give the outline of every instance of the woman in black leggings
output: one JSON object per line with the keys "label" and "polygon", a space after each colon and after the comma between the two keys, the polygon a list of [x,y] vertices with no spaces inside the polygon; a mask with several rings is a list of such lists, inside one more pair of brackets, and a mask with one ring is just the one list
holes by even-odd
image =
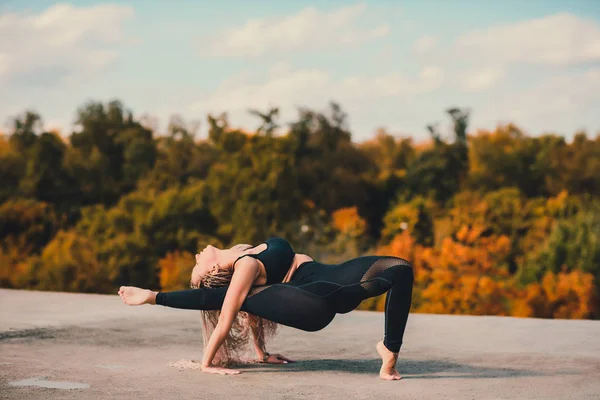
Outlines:
{"label": "woman in black leggings", "polygon": [[[213,373],[240,373],[236,371],[213,367],[211,363],[217,349],[222,344],[227,331],[231,328],[233,316],[241,311],[284,325],[307,331],[317,331],[327,326],[337,313],[347,313],[353,310],[364,300],[387,292],[385,304],[385,338],[377,344],[377,350],[383,360],[380,377],[387,380],[401,379],[395,367],[406,325],[412,298],[413,272],[411,264],[402,258],[390,256],[363,256],[337,264],[320,263],[305,255],[296,254],[285,239],[276,237],[242,251],[239,245],[223,250],[209,246],[200,254],[196,255],[197,263],[192,274],[192,284],[200,288],[167,292],[156,292],[133,287],[120,287],[119,294],[127,305],[136,305],[148,303],[183,309],[206,310],[221,310],[220,325],[216,328],[203,361],[203,371]],[[217,287],[203,287],[201,282],[217,269],[229,271],[228,285]]]}

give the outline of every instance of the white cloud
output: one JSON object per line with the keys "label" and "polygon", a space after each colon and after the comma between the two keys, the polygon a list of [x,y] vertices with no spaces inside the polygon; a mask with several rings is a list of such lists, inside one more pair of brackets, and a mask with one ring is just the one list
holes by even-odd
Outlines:
{"label": "white cloud", "polygon": [[343,105],[369,102],[373,100],[390,97],[405,98],[437,89],[444,80],[443,70],[438,67],[430,66],[423,68],[415,78],[398,73],[393,73],[371,77],[355,76],[338,81],[334,80],[328,73],[318,69],[291,70],[289,65],[280,63],[271,67],[266,82],[258,83],[248,75],[235,76],[225,81],[211,94],[206,98],[193,104],[192,110],[198,112],[240,111],[251,107],[260,109],[271,106],[292,107],[326,103],[330,100],[338,101]]}
{"label": "white cloud", "polygon": [[529,63],[555,65],[564,65],[600,61],[600,25],[597,21],[580,17],[567,13],[560,13],[551,16],[498,26],[484,30],[471,32],[459,38],[455,45],[455,49],[465,56],[475,60],[483,60],[485,64],[491,61],[495,64],[506,63]]}
{"label": "white cloud", "polygon": [[437,37],[430,35],[424,35],[417,40],[413,46],[413,49],[417,54],[422,55],[429,53],[434,49],[437,43]]}
{"label": "white cloud", "polygon": [[426,66],[420,71],[419,75],[421,92],[427,91],[431,91],[438,88],[442,83],[444,79],[444,72],[441,67],[433,66]]}
{"label": "white cloud", "polygon": [[[521,100],[511,108],[518,111],[525,115],[536,115],[561,114],[570,112],[592,106],[596,106],[600,105],[600,68],[592,68],[581,74],[554,77],[535,88],[526,92],[521,96]],[[535,107],[536,104],[542,104],[543,108]]]}
{"label": "white cloud", "polygon": [[503,78],[505,72],[501,69],[496,67],[490,67],[481,69],[468,71],[462,75],[462,87],[469,91],[479,91],[491,88],[493,86]]}
{"label": "white cloud", "polygon": [[0,81],[17,81],[35,85],[51,85],[59,82],[70,81],[92,76],[107,67],[119,57],[118,48],[127,41],[123,35],[123,23],[134,15],[132,7],[110,4],[79,8],[66,4],[57,4],[36,15],[24,12],[16,13],[6,13],[0,16]]}
{"label": "white cloud", "polygon": [[[257,108],[264,108],[274,105],[291,105],[297,102],[301,103],[305,102],[310,103],[315,99],[317,93],[330,85],[328,74],[316,69],[310,69],[284,73],[276,67],[272,71],[269,81],[262,83],[241,83],[238,76],[226,81],[206,99],[196,103],[192,108],[197,110],[214,112],[223,111],[234,111],[245,110],[250,107]],[[234,86],[230,82],[235,82]]]}
{"label": "white cloud", "polygon": [[476,127],[489,129],[491,124],[499,122],[514,122],[528,130],[543,131],[560,131],[564,134],[570,135],[578,127],[586,125],[594,131],[600,128],[600,121],[597,116],[597,110],[600,103],[600,68],[596,67],[579,74],[554,76],[533,88],[521,91],[516,90],[508,97],[495,97],[488,105],[483,105],[475,115],[476,119]]}
{"label": "white cloud", "polygon": [[334,45],[343,45],[350,46],[389,35],[389,26],[384,23],[378,23],[368,30],[358,26],[359,19],[365,19],[366,4],[358,4],[326,12],[310,7],[290,16],[282,18],[270,18],[250,20],[244,26],[223,32],[215,37],[204,38],[201,45],[200,51],[202,55],[229,57],[258,56],[270,52],[285,52],[305,48],[321,48]]}
{"label": "white cloud", "polygon": [[[451,73],[461,88],[468,92],[492,90],[483,102],[480,98],[473,106],[473,127],[490,129],[497,123],[513,122],[535,134],[545,131],[552,131],[570,135],[579,127],[593,130],[598,129],[600,121],[597,116],[597,109],[600,102],[600,69],[596,67],[583,69],[584,65],[598,63],[600,59],[600,23],[591,19],[579,17],[566,12],[545,17],[491,27],[486,30],[473,31],[457,39],[453,45],[448,58],[461,61],[465,68],[452,70]],[[541,83],[524,88],[522,79],[528,79],[532,73],[544,78]],[[503,80],[502,88],[498,88],[498,83]]]}
{"label": "white cloud", "polygon": [[351,98],[355,96],[360,99],[365,100],[382,98],[387,97],[408,97],[423,93],[430,92],[441,86],[444,78],[444,74],[441,68],[433,66],[427,66],[420,71],[417,78],[407,76],[396,72],[374,77],[353,77],[345,79],[341,84],[339,88],[341,93],[343,93],[345,98]]}
{"label": "white cloud", "polygon": [[264,110],[274,107],[280,107],[280,122],[285,123],[296,118],[298,107],[307,107],[317,110],[326,110],[330,101],[338,102],[350,116],[350,122],[364,134],[371,129],[371,120],[373,125],[384,121],[374,120],[374,113],[381,115],[382,106],[395,104],[399,107],[405,105],[410,108],[413,101],[423,99],[420,95],[435,91],[444,82],[444,73],[439,67],[431,66],[424,68],[414,76],[408,76],[398,73],[392,73],[376,76],[356,76],[342,79],[319,69],[292,70],[289,65],[279,63],[268,69],[269,73],[267,77],[262,79],[246,74],[232,77],[223,83],[213,92],[194,103],[184,112],[189,115],[201,115],[226,111],[233,126],[241,126],[250,130],[258,125],[258,120],[246,112],[250,108]]}

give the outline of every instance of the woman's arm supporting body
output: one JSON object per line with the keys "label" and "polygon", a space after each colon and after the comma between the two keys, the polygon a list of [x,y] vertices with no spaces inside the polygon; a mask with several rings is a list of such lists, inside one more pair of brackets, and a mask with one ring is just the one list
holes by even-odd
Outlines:
{"label": "woman's arm supporting body", "polygon": [[223,343],[232,326],[234,320],[241,307],[254,281],[260,272],[258,263],[255,259],[248,257],[244,257],[237,262],[221,308],[221,311],[218,322],[210,338],[203,356],[202,365],[203,370],[211,367],[213,359],[218,349]]}
{"label": "woman's arm supporting body", "polygon": [[264,341],[262,337],[258,334],[256,326],[252,326],[251,329],[253,337],[253,341],[258,360],[263,360],[265,355],[267,354]]}
{"label": "woman's arm supporting body", "polygon": [[265,344],[263,339],[261,335],[259,335],[256,328],[254,327],[251,328],[254,339],[254,346],[258,357],[258,361],[263,363],[278,364],[284,364],[292,362],[296,362],[280,354],[271,354],[266,351]]}

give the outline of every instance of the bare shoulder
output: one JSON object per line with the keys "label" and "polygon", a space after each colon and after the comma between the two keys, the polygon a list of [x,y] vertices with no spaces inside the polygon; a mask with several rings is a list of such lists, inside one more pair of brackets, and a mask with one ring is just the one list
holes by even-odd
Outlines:
{"label": "bare shoulder", "polygon": [[244,257],[240,258],[235,262],[233,266],[233,271],[239,270],[239,269],[259,271],[260,265],[258,261],[254,258],[250,257]]}
{"label": "bare shoulder", "polygon": [[314,261],[314,259],[306,254],[296,253],[295,256],[295,260],[298,265],[304,262],[310,261]]}
{"label": "bare shoulder", "polygon": [[239,251],[242,251],[250,248],[253,247],[252,245],[248,244],[237,244],[233,246],[232,245],[231,249]]}

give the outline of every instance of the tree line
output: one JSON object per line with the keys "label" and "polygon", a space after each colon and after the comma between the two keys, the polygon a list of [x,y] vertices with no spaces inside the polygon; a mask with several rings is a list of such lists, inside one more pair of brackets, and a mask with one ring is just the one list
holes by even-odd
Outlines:
{"label": "tree line", "polygon": [[[323,112],[300,107],[296,120],[282,127],[278,120],[278,110],[252,111],[261,124],[252,132],[230,127],[226,114],[207,116],[208,137],[197,139],[197,124],[173,116],[163,136],[132,114],[119,100],[107,103],[89,102],[76,111],[76,130],[66,138],[55,132],[44,131],[41,116],[30,110],[12,118],[10,130],[0,138],[0,278],[1,287],[101,293],[114,293],[121,284],[168,290],[188,287],[194,253],[209,243],[222,248],[238,243],[258,243],[271,236],[285,236],[296,250],[328,264],[367,254],[394,255],[411,260],[415,269],[414,312],[510,315],[552,318],[598,318],[600,314],[600,134],[590,138],[585,132],[577,132],[571,141],[552,133],[531,137],[514,124],[501,125],[489,131],[468,132],[469,110],[456,108],[446,110],[451,132],[441,132],[436,124],[427,127],[431,139],[422,143],[379,129],[373,137],[359,143],[353,141],[345,112],[334,102]],[[361,309],[383,310],[385,295],[362,302]]]}

